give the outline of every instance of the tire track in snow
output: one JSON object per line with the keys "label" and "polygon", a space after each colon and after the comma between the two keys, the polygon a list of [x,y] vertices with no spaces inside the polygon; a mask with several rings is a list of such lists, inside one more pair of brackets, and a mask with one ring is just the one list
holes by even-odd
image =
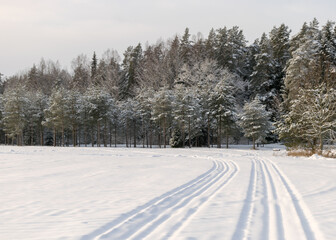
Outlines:
{"label": "tire track in snow", "polygon": [[201,198],[193,198],[191,202],[189,203],[187,208],[180,208],[179,211],[174,212],[172,217],[164,224],[157,227],[151,234],[146,237],[146,239],[175,239],[175,236],[179,233],[181,229],[188,224],[190,220],[198,211],[202,209],[204,204],[210,201],[216,194],[218,192],[228,184],[231,182],[231,181],[239,171],[238,165],[232,161],[229,162],[233,166],[228,168],[230,169],[227,174],[214,184],[214,186],[206,190],[207,195],[203,194]]}
{"label": "tire track in snow", "polygon": [[257,184],[257,187],[260,197],[261,204],[264,210],[262,216],[261,215],[263,226],[262,224],[261,235],[262,239],[275,239],[269,237],[270,235],[270,231],[272,231],[272,224],[269,223],[272,222],[274,214],[272,210],[269,205],[271,197],[268,184],[268,179],[267,179],[264,171],[263,166],[260,160],[256,160],[259,171],[257,171],[257,172],[260,177],[259,184]]}
{"label": "tire track in snow", "polygon": [[320,240],[324,239],[322,232],[319,230],[318,225],[314,219],[314,218],[310,212],[309,208],[306,206],[300,194],[299,193],[288,179],[284,173],[271,161],[270,160],[271,165],[275,172],[277,174],[288,193],[290,197],[298,218],[299,218],[301,225],[303,231],[305,235],[305,238],[309,240]]}
{"label": "tire track in snow", "polygon": [[121,217],[90,234],[82,237],[81,239],[128,239],[132,237],[136,239],[142,238],[154,231],[156,227],[162,224],[173,215],[176,210],[184,208],[195,198],[201,199],[206,191],[223,177],[230,169],[229,164],[215,160],[213,162],[214,166],[209,171],[186,184],[159,197]]}
{"label": "tire track in snow", "polygon": [[234,240],[242,240],[258,238],[259,239],[277,239],[281,240],[285,239],[284,235],[282,215],[280,207],[278,203],[278,193],[271,174],[266,163],[257,156],[251,160],[252,162],[251,167],[250,180],[247,193],[237,226],[232,238]]}
{"label": "tire track in snow", "polygon": [[246,196],[242,210],[234,233],[232,239],[235,240],[244,240],[248,238],[248,232],[250,228],[252,218],[254,209],[254,203],[256,195],[257,175],[256,164],[256,160],[252,158],[251,163],[251,170],[250,175],[249,184]]}
{"label": "tire track in snow", "polygon": [[135,231],[130,235],[127,234],[122,236],[120,239],[125,239],[125,237],[128,239],[143,239],[145,238],[154,231],[161,225],[171,218],[175,211],[178,211],[183,208],[186,208],[190,201],[197,197],[201,196],[201,194],[205,191],[220,177],[228,172],[228,166],[225,162],[225,167],[222,162],[216,161],[219,165],[221,167],[217,169],[219,170],[215,175],[208,179],[205,183],[201,185],[196,187],[192,192],[185,195],[181,197],[178,197],[172,201],[169,201],[169,206],[160,206],[160,211],[149,215],[151,216],[147,219],[141,219],[141,227]]}
{"label": "tire track in snow", "polygon": [[272,162],[256,156],[256,158],[251,160],[251,167],[250,180],[245,200],[232,240],[243,240],[256,238],[261,239],[276,239],[281,240],[286,239],[286,235],[291,236],[295,236],[299,239],[316,240],[324,239],[323,235],[320,230],[309,209],[305,204],[301,196],[282,171]]}
{"label": "tire track in snow", "polygon": [[264,160],[260,160],[263,169],[262,171],[264,176],[265,186],[268,190],[266,191],[268,192],[267,196],[267,202],[269,210],[268,221],[269,223],[268,236],[265,237],[268,239],[277,239],[281,240],[285,239],[284,234],[283,220],[282,213],[280,206],[278,202],[278,195],[276,187],[273,178],[267,165],[265,161]]}
{"label": "tire track in snow", "polygon": [[156,198],[142,205],[127,213],[123,214],[112,222],[108,223],[100,228],[91,233],[80,238],[80,240],[87,240],[94,239],[106,232],[110,231],[116,228],[126,222],[133,217],[141,212],[145,211],[152,206],[162,201],[167,198],[176,194],[177,194],[185,189],[189,188],[201,181],[212,173],[218,168],[218,164],[217,161],[212,161],[213,165],[209,170],[188,182]]}

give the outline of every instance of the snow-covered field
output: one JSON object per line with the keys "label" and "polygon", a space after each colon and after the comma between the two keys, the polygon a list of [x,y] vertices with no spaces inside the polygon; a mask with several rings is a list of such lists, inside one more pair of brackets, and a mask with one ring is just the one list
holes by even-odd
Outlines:
{"label": "snow-covered field", "polygon": [[316,157],[306,158],[296,158],[284,156],[284,150],[273,152],[271,145],[256,152],[243,147],[230,149],[208,149],[204,148],[182,149],[170,149],[82,148],[20,147],[0,146],[0,239],[12,240],[21,239],[155,239],[287,239],[335,239],[336,233],[336,160]]}

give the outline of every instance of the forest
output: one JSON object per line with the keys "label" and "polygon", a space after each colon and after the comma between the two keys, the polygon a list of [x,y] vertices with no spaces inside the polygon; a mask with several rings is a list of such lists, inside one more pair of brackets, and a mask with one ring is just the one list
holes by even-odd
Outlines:
{"label": "forest", "polygon": [[160,147],[227,147],[231,144],[252,143],[254,149],[256,144],[262,143],[281,142],[290,148],[305,148],[317,152],[323,150],[324,146],[334,144],[336,137],[336,25],[331,20],[321,27],[317,18],[308,23],[304,23],[298,33],[294,33],[284,24],[274,26],[269,33],[265,33],[249,45],[240,27],[211,29],[206,39],[201,34],[191,35],[187,27],[183,34],[164,41],[160,40],[153,44],[129,46],[121,58],[115,50],[107,50],[101,57],[80,55],[73,59],[70,71],[62,68],[58,62],[43,59],[28,70],[0,79],[0,144],[66,146],[93,146]]}

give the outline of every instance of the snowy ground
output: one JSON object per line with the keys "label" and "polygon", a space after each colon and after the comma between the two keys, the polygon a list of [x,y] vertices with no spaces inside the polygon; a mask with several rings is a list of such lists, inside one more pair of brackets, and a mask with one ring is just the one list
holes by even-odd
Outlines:
{"label": "snowy ground", "polygon": [[94,239],[261,239],[336,239],[336,161],[314,156],[310,158],[296,158],[284,156],[284,150],[273,152],[270,146],[258,151],[240,148],[228,149],[208,149],[204,148],[184,149],[66,148],[16,147],[0,146],[0,239],[79,239],[83,240]]}

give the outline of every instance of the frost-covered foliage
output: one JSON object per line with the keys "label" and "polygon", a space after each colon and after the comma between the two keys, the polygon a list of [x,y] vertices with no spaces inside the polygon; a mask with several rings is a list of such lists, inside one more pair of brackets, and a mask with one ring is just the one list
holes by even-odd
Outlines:
{"label": "frost-covered foliage", "polygon": [[262,141],[272,129],[272,125],[270,121],[270,113],[265,110],[265,106],[261,104],[261,103],[258,99],[254,99],[254,100],[244,105],[243,112],[241,115],[240,125],[242,127],[246,137],[251,138],[253,142],[253,149],[255,149],[255,143],[258,139],[258,141]]}
{"label": "frost-covered foliage", "polygon": [[327,88],[325,84],[323,84],[318,87],[311,89],[301,89],[295,99],[290,102],[289,112],[283,116],[283,121],[279,123],[278,131],[281,138],[285,140],[290,145],[295,145],[304,144],[311,148],[315,152],[317,144],[319,144],[319,148],[322,152],[324,143],[335,140],[336,126],[336,90],[331,88]]}
{"label": "frost-covered foliage", "polygon": [[3,107],[3,113],[2,111],[3,118],[2,120],[7,137],[14,139],[13,138],[17,137],[17,144],[22,146],[23,142],[23,132],[26,121],[26,117],[25,114],[28,107],[28,103],[25,92],[26,93],[24,88],[19,86],[19,87],[15,89],[11,89],[5,92],[2,99]]}
{"label": "frost-covered foliage", "polygon": [[304,24],[300,32],[292,38],[290,50],[292,55],[287,64],[283,98],[282,109],[282,119],[277,123],[279,136],[289,147],[308,147],[315,151],[319,147],[322,151],[324,143],[330,143],[334,135],[335,127],[335,97],[334,99],[336,84],[336,63],[335,59],[336,53],[336,32],[334,28],[335,24],[329,21],[320,31],[318,22],[315,18],[310,24]]}
{"label": "frost-covered foliage", "polygon": [[[187,27],[181,37],[176,36],[167,41],[160,40],[154,44],[128,46],[121,59],[114,49],[106,51],[101,58],[94,53],[91,59],[81,54],[72,61],[72,72],[62,69],[59,63],[43,60],[28,71],[8,78],[1,78],[0,93],[3,94],[0,104],[0,143],[72,145],[77,146],[82,144],[95,146],[124,144],[128,147],[140,145],[150,147],[154,144],[166,146],[169,140],[171,146],[213,146],[215,142],[219,148],[224,141],[228,147],[229,143],[238,142],[242,135],[242,130],[239,125],[241,113],[244,103],[259,101],[270,114],[270,120],[277,123],[278,131],[270,132],[268,128],[260,127],[258,136],[245,131],[246,136],[258,140],[265,139],[270,142],[281,140],[291,145],[323,145],[335,139],[334,115],[329,112],[333,110],[332,103],[322,111],[318,106],[327,105],[324,101],[332,102],[332,93],[336,87],[336,32],[335,23],[328,21],[321,29],[318,22],[315,18],[312,22],[303,24],[302,29],[290,39],[290,31],[284,23],[265,34],[248,46],[240,27],[212,29],[206,39],[200,34],[192,35]],[[323,123],[319,128],[315,126],[317,122]]]}

